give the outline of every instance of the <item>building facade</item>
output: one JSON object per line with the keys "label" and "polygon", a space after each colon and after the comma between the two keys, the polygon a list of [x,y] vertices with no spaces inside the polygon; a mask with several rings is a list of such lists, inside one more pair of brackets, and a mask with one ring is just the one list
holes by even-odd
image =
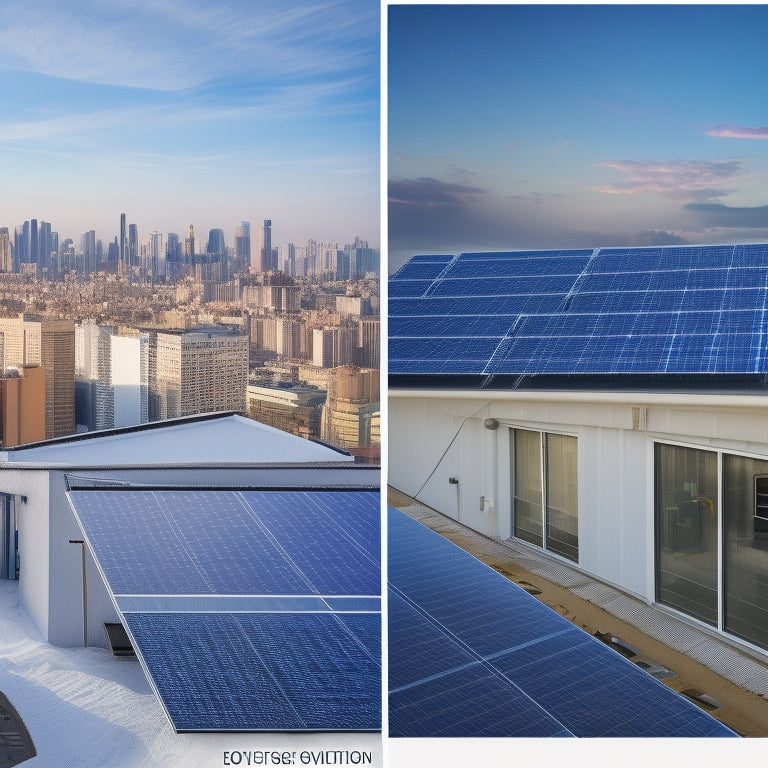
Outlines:
{"label": "building facade", "polygon": [[73,434],[76,428],[75,417],[75,322],[68,320],[36,320],[27,315],[17,318],[0,318],[0,332],[3,338],[3,368],[31,365],[43,365],[46,373],[46,437],[50,438]]}
{"label": "building facade", "polygon": [[412,260],[391,282],[390,297],[389,483],[492,539],[522,543],[576,568],[696,627],[739,642],[764,655],[768,652],[768,603],[763,599],[768,571],[768,427],[766,405],[763,288],[768,260],[768,245],[750,245],[462,255]]}
{"label": "building facade", "polygon": [[215,411],[245,412],[248,371],[248,336],[209,331],[193,331],[184,333],[157,333],[152,336],[150,348],[150,385],[149,416],[152,421]]}

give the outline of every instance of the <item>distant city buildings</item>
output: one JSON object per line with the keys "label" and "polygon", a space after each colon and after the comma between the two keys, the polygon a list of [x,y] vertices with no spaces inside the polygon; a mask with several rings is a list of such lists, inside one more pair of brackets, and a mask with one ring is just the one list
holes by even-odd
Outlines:
{"label": "distant city buildings", "polygon": [[[0,379],[10,409],[0,413],[9,441],[59,437],[81,430],[101,430],[211,411],[235,411],[301,436],[319,438],[357,448],[378,444],[378,391],[363,398],[344,395],[377,375],[380,356],[378,253],[357,236],[351,244],[317,240],[276,245],[271,220],[243,221],[234,230],[230,244],[223,228],[211,228],[202,239],[189,224],[182,239],[176,232],[143,231],[123,213],[115,217],[115,232],[102,242],[93,229],[74,238],[62,238],[48,222],[34,217],[14,227],[0,226]],[[46,378],[37,425],[29,415],[20,417],[17,431],[12,411],[24,414],[42,377]]]}

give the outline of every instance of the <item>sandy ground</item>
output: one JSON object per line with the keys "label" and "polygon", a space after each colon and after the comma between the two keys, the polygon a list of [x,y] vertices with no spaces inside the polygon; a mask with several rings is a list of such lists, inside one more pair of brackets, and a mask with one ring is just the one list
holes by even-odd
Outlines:
{"label": "sandy ground", "polygon": [[768,737],[768,700],[733,683],[685,655],[669,647],[556,583],[531,572],[515,561],[513,551],[422,505],[391,487],[388,491],[388,504],[401,509],[448,538],[510,579],[524,586],[540,600],[589,633],[611,633],[635,648],[645,657],[672,670],[677,674],[662,681],[677,691],[696,689],[720,702],[723,706],[717,709],[702,708],[740,734],[749,737]]}

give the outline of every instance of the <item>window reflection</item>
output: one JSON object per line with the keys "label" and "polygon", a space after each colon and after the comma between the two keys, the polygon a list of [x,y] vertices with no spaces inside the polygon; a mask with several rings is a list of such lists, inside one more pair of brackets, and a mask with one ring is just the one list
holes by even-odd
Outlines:
{"label": "window reflection", "polygon": [[670,445],[657,444],[655,453],[656,469],[656,538],[657,600],[713,625],[717,625],[718,595],[718,571],[717,453]]}

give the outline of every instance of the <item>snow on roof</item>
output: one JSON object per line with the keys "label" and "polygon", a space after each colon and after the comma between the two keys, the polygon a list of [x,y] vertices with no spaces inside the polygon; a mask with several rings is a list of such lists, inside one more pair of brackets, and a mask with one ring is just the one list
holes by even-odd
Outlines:
{"label": "snow on roof", "polygon": [[350,462],[355,459],[343,451],[298,437],[250,419],[231,414],[214,416],[209,415],[156,423],[129,428],[90,433],[18,447],[0,454],[0,462],[73,466],[168,465],[203,464],[264,464]]}

